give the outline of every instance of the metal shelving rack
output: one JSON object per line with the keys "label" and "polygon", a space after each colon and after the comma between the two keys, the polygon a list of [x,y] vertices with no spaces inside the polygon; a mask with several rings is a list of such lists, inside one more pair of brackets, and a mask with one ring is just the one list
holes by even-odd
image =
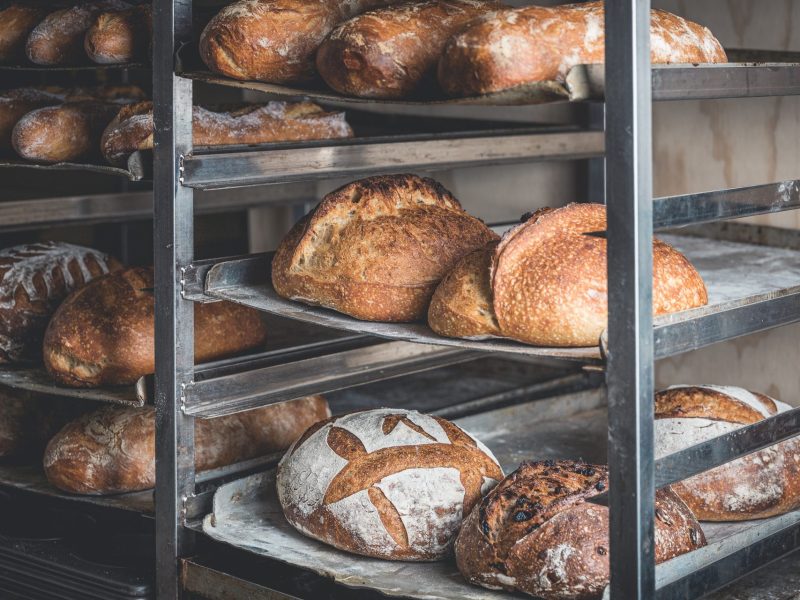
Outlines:
{"label": "metal shelving rack", "polygon": [[[654,562],[653,533],[654,490],[799,433],[800,408],[655,461],[653,447],[653,360],[800,320],[800,287],[745,302],[732,302],[684,319],[681,315],[655,321],[652,316],[652,236],[655,229],[800,208],[799,182],[783,182],[750,188],[654,199],[652,192],[652,101],[770,96],[800,94],[800,67],[793,65],[727,65],[651,68],[649,61],[649,0],[606,0],[606,133],[594,131],[425,139],[397,144],[386,142],[329,145],[311,144],[294,148],[227,153],[191,151],[192,81],[176,73],[176,50],[192,41],[192,0],[155,2],[154,92],[155,108],[154,194],[155,200],[157,477],[156,502],[158,598],[177,598],[180,592],[179,559],[191,554],[194,532],[186,524],[200,515],[193,459],[193,420],[288,399],[307,393],[379,379],[388,367],[397,375],[469,358],[470,350],[415,345],[406,341],[375,342],[356,337],[345,351],[349,359],[334,363],[344,349],[332,342],[285,354],[285,362],[261,368],[256,378],[245,363],[239,373],[217,380],[194,381],[192,303],[209,300],[204,279],[216,261],[193,262],[194,190],[318,179],[343,174],[353,177],[378,172],[598,156],[605,146],[608,207],[609,329],[605,346],[609,425],[612,597],[627,599],[693,598],[719,587],[800,545],[800,519],[796,514],[753,528],[753,535],[740,536],[727,546],[725,555],[696,561],[691,556],[656,569]],[[228,284],[233,287],[255,269],[265,264],[265,256],[243,259]],[[335,382],[307,376],[336,364]],[[369,367],[357,372],[351,366],[372,357]],[[235,398],[244,385],[248,393]]]}

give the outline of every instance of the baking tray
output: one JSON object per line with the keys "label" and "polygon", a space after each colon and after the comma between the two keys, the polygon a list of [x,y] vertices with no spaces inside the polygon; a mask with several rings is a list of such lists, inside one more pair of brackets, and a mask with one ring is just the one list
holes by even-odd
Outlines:
{"label": "baking tray", "polygon": [[[277,294],[271,284],[271,254],[218,263],[208,273],[205,284],[206,294],[297,320],[352,332],[420,343],[461,347],[465,349],[539,356],[598,363],[601,358],[599,348],[552,348],[531,346],[505,339],[465,340],[438,336],[424,323],[399,324],[361,321],[330,310],[284,299]],[[655,323],[692,318],[696,314],[707,314],[724,310],[730,301],[746,302],[752,298],[800,285],[800,250],[715,239],[711,237],[684,236],[672,234],[658,236],[686,254],[704,278],[709,294],[709,305],[699,309],[655,319]],[[743,236],[748,229],[742,228]]]}
{"label": "baking tray", "polygon": [[0,71],[58,72],[81,71],[100,71],[119,70],[150,69],[150,64],[138,63],[105,64],[93,63],[84,63],[73,65],[45,66],[31,63],[25,64],[10,64],[0,65]]}
{"label": "baking tray", "polygon": [[132,154],[125,168],[117,167],[106,164],[92,163],[80,163],[66,162],[51,164],[43,164],[17,159],[0,159],[0,169],[30,169],[44,171],[81,171],[124,178],[130,181],[140,181],[152,178],[152,151],[137,151]]}

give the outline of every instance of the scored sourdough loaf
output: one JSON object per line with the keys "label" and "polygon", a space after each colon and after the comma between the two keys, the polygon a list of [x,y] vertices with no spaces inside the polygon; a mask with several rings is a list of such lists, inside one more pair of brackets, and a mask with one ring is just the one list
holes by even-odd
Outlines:
{"label": "scored sourdough loaf", "polygon": [[[232,111],[216,112],[197,106],[193,107],[193,145],[201,146],[255,144],[272,142],[343,138],[352,137],[353,132],[346,120],[344,112],[328,112],[312,102],[287,103],[275,101],[262,105],[249,105]],[[124,166],[132,152],[153,149],[153,103],[148,101],[122,107],[103,133],[101,141],[101,151],[108,162],[115,165]]]}
{"label": "scored sourdough loaf", "polygon": [[[800,439],[794,438],[692,477],[683,482],[673,484],[673,488],[689,506],[701,521],[737,521],[776,516],[800,508]],[[655,395],[655,454],[659,458],[786,411],[792,407],[762,394],[750,392],[742,388],[707,385],[693,386],[674,386]]]}
{"label": "scored sourdough loaf", "polygon": [[[446,278],[434,295],[429,312],[429,325],[435,332],[448,337],[483,337],[500,335],[526,343],[543,346],[575,347],[596,345],[607,324],[608,304],[607,294],[606,239],[585,234],[606,230],[606,208],[598,204],[571,204],[559,209],[541,209],[503,236],[502,240],[491,253],[491,260],[464,259],[455,269],[452,277]],[[707,303],[707,292],[701,277],[685,257],[666,243],[654,238],[653,247],[653,312],[658,315],[694,308]]]}
{"label": "scored sourdough loaf", "polygon": [[[69,296],[54,314],[46,330],[43,349],[45,367],[58,384],[73,387],[88,387],[133,384],[140,377],[154,372],[154,326],[155,312],[153,291],[154,283],[152,268],[135,267],[126,269],[98,279]],[[208,304],[197,304],[194,309],[195,339],[194,349],[196,362],[200,363],[235,355],[263,345],[266,337],[265,324],[257,310],[227,302],[216,302]]]}
{"label": "scored sourdough loaf", "polygon": [[84,39],[84,48],[89,59],[98,64],[122,64],[147,59],[151,47],[152,33],[152,5],[147,3],[124,10],[104,12],[97,14],[94,20],[86,32]]}
{"label": "scored sourdough loaf", "polygon": [[[544,461],[523,464],[489,492],[464,521],[455,543],[455,552],[458,569],[469,582],[489,588],[523,592],[545,600],[587,600],[599,598],[609,580],[608,538],[609,534],[608,508],[585,501],[609,488],[607,467],[571,461]],[[669,488],[656,491],[655,512],[655,560],[659,563],[706,545],[704,533],[686,504]]]}
{"label": "scored sourdough loaf", "polygon": [[314,56],[320,43],[337,24],[367,10],[396,3],[401,0],[240,0],[222,9],[206,26],[200,38],[200,55],[210,71],[241,80],[256,80],[274,83],[305,82],[314,76]]}
{"label": "scored sourdough loaf", "polygon": [[[472,25],[450,38],[443,52],[438,69],[440,86],[448,94],[454,96],[471,96],[501,91],[523,85],[552,80],[563,82],[570,69],[575,65],[604,62],[605,45],[604,30],[604,2],[596,2],[550,7],[532,6],[501,11]],[[651,10],[651,59],[653,63],[712,63],[727,62],[726,54],[719,42],[707,28],[662,10]]]}
{"label": "scored sourdough loaf", "polygon": [[40,242],[0,250],[0,363],[31,361],[40,358],[44,332],[52,315],[60,303],[74,290],[98,277],[121,268],[121,264],[113,258],[96,250],[59,242]]}
{"label": "scored sourdough loaf", "polygon": [[13,129],[17,122],[26,114],[31,111],[42,107],[62,104],[69,91],[56,87],[28,87],[9,90],[0,93],[0,155],[7,155],[13,151],[12,140]]}
{"label": "scored sourdough loaf", "polygon": [[406,97],[435,82],[436,67],[446,41],[467,23],[501,6],[496,0],[432,0],[424,2],[411,2],[364,13],[337,26],[319,47],[316,57],[317,70],[328,85],[339,93],[366,98],[397,99]]}
{"label": "scored sourdough loaf", "polygon": [[385,408],[354,413],[320,422],[305,432],[288,451],[279,464],[277,474],[278,497],[287,520],[303,534],[347,551],[362,555],[395,560],[438,560],[448,554],[463,518],[480,499],[503,475],[501,468],[488,448],[454,424],[440,418],[406,410]]}
{"label": "scored sourdough loaf", "polygon": [[276,292],[283,297],[333,309],[359,319],[374,321],[407,322],[424,318],[432,294],[437,284],[460,257],[498,237],[482,221],[467,214],[449,191],[432,179],[405,174],[371,177],[348,184],[327,195],[315,209],[295,225],[279,246],[272,263],[272,280]]}
{"label": "scored sourdough loaf", "polygon": [[21,3],[14,3],[0,11],[0,63],[8,63],[25,57],[25,43],[30,33],[47,13],[42,7],[32,6],[27,6]]}
{"label": "scored sourdough loaf", "polygon": [[[155,408],[147,406],[142,408],[109,406],[84,415],[68,424],[52,438],[46,449],[43,463],[46,476],[53,486],[71,493],[93,495],[124,493],[153,488],[155,484]],[[323,396],[312,396],[213,419],[196,419],[194,424],[195,440],[195,468],[200,471],[213,469],[286,449],[311,425],[330,416],[328,405]]]}
{"label": "scored sourdough loaf", "polygon": [[79,3],[74,6],[50,13],[31,31],[26,43],[26,52],[29,60],[40,65],[54,65],[73,64],[85,59],[84,44],[84,37],[94,18],[100,12],[110,10],[121,10],[130,8],[130,4],[120,0],[98,0],[96,1]]}

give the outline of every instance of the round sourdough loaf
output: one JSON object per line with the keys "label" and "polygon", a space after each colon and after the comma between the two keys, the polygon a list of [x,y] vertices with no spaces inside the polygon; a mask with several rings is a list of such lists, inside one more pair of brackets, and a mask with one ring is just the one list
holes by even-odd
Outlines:
{"label": "round sourdough loaf", "polygon": [[[701,521],[734,521],[771,517],[800,508],[800,439],[794,438],[695,476],[683,482],[674,484],[673,488],[689,506]],[[656,394],[655,451],[657,458],[667,455],[791,409],[792,407],[767,396],[736,387],[723,387],[710,385],[694,386],[681,385],[672,387]]]}
{"label": "round sourdough loaf", "polygon": [[406,410],[386,408],[355,413],[330,419],[313,426],[291,447],[278,466],[277,479],[278,498],[288,521],[304,534],[344,550],[368,556],[400,560],[437,560],[449,553],[463,517],[503,475],[495,458],[485,446],[455,425],[443,419]]}
{"label": "round sourdough loaf", "polygon": [[[544,461],[523,464],[486,495],[465,520],[455,543],[456,562],[460,571],[469,582],[489,588],[523,592],[547,600],[587,600],[600,597],[609,579],[608,536],[608,509],[584,501],[608,489],[607,467],[571,461]],[[690,510],[673,491],[667,488],[656,493],[655,526],[656,561],[661,562],[705,545],[705,536]]]}
{"label": "round sourdough loaf", "polygon": [[[67,298],[53,316],[46,330],[43,349],[45,368],[58,384],[73,387],[89,387],[133,384],[140,377],[154,372],[155,311],[153,290],[154,282],[152,268],[134,267],[98,279]],[[200,363],[235,355],[263,345],[266,339],[265,324],[259,312],[248,307],[226,302],[194,305],[195,337],[195,360]]]}
{"label": "round sourdough loaf", "polygon": [[[571,68],[580,64],[603,63],[605,58],[604,1],[551,7],[531,6],[500,11],[476,22],[450,38],[443,51],[438,68],[440,85],[446,93],[456,96],[471,96],[501,91],[519,86],[545,81],[563,81]],[[727,62],[726,54],[719,42],[707,28],[662,10],[652,10],[651,15],[651,59],[653,63],[710,63]]]}
{"label": "round sourdough loaf", "polygon": [[293,227],[277,249],[272,265],[272,281],[277,293],[286,298],[324,306],[363,320],[375,321],[408,322],[424,318],[432,295],[437,284],[462,256],[498,238],[482,221],[466,213],[449,191],[432,179],[405,174],[370,177],[351,183],[327,195],[315,209]]}

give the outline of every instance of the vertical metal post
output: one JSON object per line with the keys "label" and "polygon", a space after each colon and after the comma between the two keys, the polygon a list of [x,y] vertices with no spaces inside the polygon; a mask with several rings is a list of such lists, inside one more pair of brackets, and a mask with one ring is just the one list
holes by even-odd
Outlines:
{"label": "vertical metal post", "polygon": [[[605,204],[606,199],[605,196],[605,156],[587,159],[587,171],[586,180],[587,188],[585,198],[586,202]],[[605,131],[605,104],[598,102],[592,102],[588,104],[587,126],[589,130],[601,131]]]}
{"label": "vertical metal post", "polygon": [[655,582],[654,545],[653,354],[652,303],[652,101],[649,28],[650,0],[606,0],[606,195],[608,210],[609,352],[607,368],[607,385],[609,404],[610,528],[611,592],[613,600],[648,600],[654,597]]}
{"label": "vertical metal post", "polygon": [[184,528],[184,499],[194,492],[194,422],[181,412],[182,389],[193,379],[194,359],[193,304],[181,297],[182,268],[192,262],[193,254],[193,191],[180,185],[181,157],[191,149],[192,82],[174,75],[174,56],[178,45],[191,40],[191,0],[165,0],[154,2],[153,90],[155,127],[154,146],[154,232],[156,360],[155,384],[156,424],[156,590],[158,600],[179,598],[179,557],[191,551],[191,535]]}

